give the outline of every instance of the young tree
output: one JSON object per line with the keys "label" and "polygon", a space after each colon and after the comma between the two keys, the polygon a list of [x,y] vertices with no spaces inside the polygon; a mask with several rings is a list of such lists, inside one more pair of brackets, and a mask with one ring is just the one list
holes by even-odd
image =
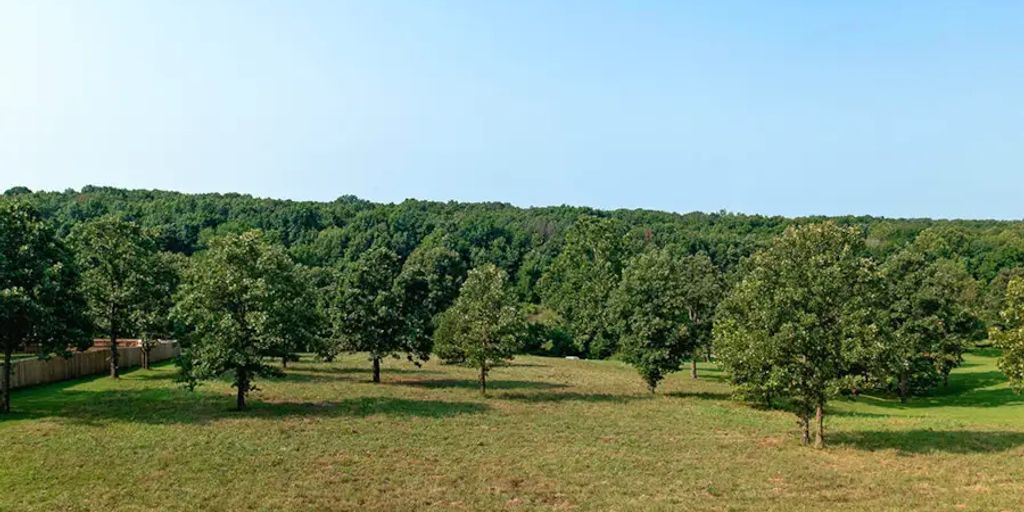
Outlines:
{"label": "young tree", "polygon": [[451,308],[441,314],[435,336],[435,344],[441,352],[458,353],[462,361],[479,369],[480,392],[486,396],[486,378],[491,368],[502,361],[511,360],[520,346],[520,341],[526,329],[526,324],[518,308],[514,292],[510,289],[506,273],[492,264],[487,264],[471,271],[461,288],[459,296]]}
{"label": "young tree", "polygon": [[999,363],[1000,369],[1009,377],[1010,385],[1017,393],[1024,393],[1024,278],[1019,277],[1011,280],[1007,286],[1002,316],[1002,327],[994,328],[989,335],[1003,352]]}
{"label": "young tree", "polygon": [[688,333],[689,315],[686,290],[687,284],[682,262],[664,249],[644,253],[635,258],[625,269],[618,287],[611,296],[611,307],[620,332],[620,348],[624,356],[624,360],[636,368],[646,383],[650,392],[654,393],[657,385],[667,373],[678,371],[684,358],[693,352],[696,339]]}
{"label": "young tree", "polygon": [[700,351],[710,357],[712,342],[712,330],[716,307],[721,300],[726,285],[720,273],[707,255],[699,254],[683,258],[678,264],[679,280],[683,285],[682,291],[687,315],[687,334],[692,340],[694,347],[691,353],[691,378],[698,379],[697,359]]}
{"label": "young tree", "polygon": [[117,342],[120,336],[131,333],[137,326],[131,324],[139,317],[156,278],[156,247],[152,236],[136,223],[113,216],[105,216],[95,220],[76,226],[71,236],[82,272],[83,289],[88,302],[90,315],[98,328],[109,336],[110,344],[110,376],[119,378],[119,358]]}
{"label": "young tree", "polygon": [[564,248],[538,283],[541,298],[545,304],[560,314],[567,322],[569,330],[580,353],[589,357],[606,357],[615,351],[614,338],[609,331],[609,322],[607,305],[610,295],[617,287],[626,253],[624,238],[626,234],[625,226],[616,220],[585,216],[580,218],[567,234]]}
{"label": "young tree", "polygon": [[246,408],[245,399],[256,376],[280,375],[280,369],[267,363],[266,358],[279,356],[285,346],[310,344],[319,331],[320,322],[312,288],[281,246],[270,244],[260,232],[253,230],[240,235],[213,240],[209,249],[196,255],[186,271],[177,295],[174,316],[190,329],[189,336],[191,346],[184,356],[183,368],[186,379],[192,387],[199,381],[233,371],[237,392],[236,405],[239,410]]}
{"label": "young tree", "polygon": [[820,448],[824,443],[824,412],[828,397],[847,374],[849,344],[871,330],[864,324],[867,318],[862,290],[866,273],[862,257],[863,240],[857,231],[828,222],[789,229],[768,247],[754,256],[752,270],[723,302],[719,309],[714,330],[716,349],[723,366],[742,384],[763,393],[788,397],[801,425],[803,444],[809,443],[811,415],[816,418],[815,445]]}
{"label": "young tree", "polygon": [[[336,342],[331,349],[331,356],[339,351],[368,352],[372,363],[372,379],[374,383],[380,383],[380,363],[385,356],[398,357],[398,353],[411,347],[403,346],[404,320],[401,314],[402,298],[395,289],[394,282],[401,269],[398,255],[384,246],[377,245],[362,254],[345,268],[334,296],[330,314]],[[425,359],[429,353],[414,354]],[[408,352],[409,360],[414,360],[413,352]]]}
{"label": "young tree", "polygon": [[3,352],[3,365],[0,380],[0,413],[9,413],[13,351],[25,349],[28,344],[37,345],[40,357],[55,352],[65,354],[71,345],[82,349],[88,346],[87,325],[84,315],[85,303],[78,290],[78,277],[72,256],[50,228],[42,220],[36,210],[22,203],[11,200],[0,200],[0,346]]}
{"label": "young tree", "polygon": [[155,255],[152,261],[149,286],[144,289],[139,306],[133,312],[134,316],[131,323],[135,326],[141,342],[142,368],[150,370],[151,362],[150,353],[160,339],[166,339],[173,336],[175,329],[171,314],[174,303],[173,298],[179,284],[182,270],[186,265],[185,257],[177,253],[160,252]]}

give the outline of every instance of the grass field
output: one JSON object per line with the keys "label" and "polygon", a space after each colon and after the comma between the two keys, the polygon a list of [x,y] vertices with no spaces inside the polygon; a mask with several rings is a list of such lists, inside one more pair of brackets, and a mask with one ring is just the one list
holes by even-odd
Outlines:
{"label": "grass field", "polygon": [[632,369],[618,362],[518,357],[511,367],[493,370],[490,398],[479,397],[473,370],[430,363],[421,368],[389,360],[380,385],[371,384],[365,357],[352,356],[328,365],[306,359],[291,366],[285,378],[261,381],[249,412],[232,412],[232,391],[226,382],[215,382],[192,394],[175,386],[172,366],[129,372],[119,383],[104,377],[14,392],[15,415],[0,421],[0,511],[105,510],[833,510],[1021,510],[1024,505],[1024,400],[1008,391],[991,352],[971,354],[945,390],[902,406],[895,400],[875,397],[833,402],[827,422],[829,449],[819,451],[799,446],[795,420],[787,413],[754,409],[728,400],[729,388],[713,368],[703,367],[704,378],[694,382],[683,372],[669,378],[652,398]]}

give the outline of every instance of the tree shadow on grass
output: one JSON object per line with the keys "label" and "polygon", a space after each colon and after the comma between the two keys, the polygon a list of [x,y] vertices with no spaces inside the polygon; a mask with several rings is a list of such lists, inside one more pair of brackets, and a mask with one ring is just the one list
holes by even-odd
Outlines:
{"label": "tree shadow on grass", "polygon": [[977,356],[989,358],[996,358],[1002,356],[1002,351],[997,348],[986,347],[984,348],[977,348],[970,350],[970,354]]}
{"label": "tree shadow on grass", "polygon": [[[329,366],[307,367],[296,367],[293,371],[315,374],[330,375],[357,375],[366,380],[371,380],[372,374],[372,369],[369,365],[365,368],[355,367],[333,367]],[[390,374],[397,375],[428,375],[437,374],[441,372],[433,370],[414,368],[390,368],[384,365],[381,369],[382,378]],[[286,369],[284,373],[289,374],[289,369]]]}
{"label": "tree shadow on grass", "polygon": [[248,397],[249,410],[233,411],[234,395],[225,393],[213,393],[201,390],[190,392],[184,389],[163,387],[158,388],[91,391],[68,389],[52,389],[48,392],[14,397],[14,410],[3,419],[16,420],[49,418],[76,424],[101,425],[112,423],[137,423],[163,425],[176,424],[201,425],[227,419],[273,419],[289,417],[365,417],[379,414],[395,416],[441,418],[451,416],[484,412],[490,408],[484,403],[435,400],[416,400],[385,397],[363,397],[332,401],[309,402],[261,401],[258,394]]}
{"label": "tree shadow on grass", "polygon": [[722,392],[700,391],[693,392],[691,391],[674,391],[672,392],[665,393],[665,396],[677,398],[694,398],[704,400],[714,400],[721,401],[730,400],[731,396],[730,392]]}
{"label": "tree shadow on grass", "polygon": [[923,409],[937,407],[995,407],[1007,405],[1024,404],[1024,397],[1015,393],[1007,387],[994,387],[1006,382],[1006,376],[997,370],[988,372],[968,372],[953,374],[948,386],[941,386],[925,394],[909,397],[907,403],[901,403],[895,395],[866,393],[858,399],[874,406],[897,409]]}
{"label": "tree shadow on grass", "polygon": [[908,431],[874,431],[840,432],[832,434],[827,438],[830,443],[848,446],[866,451],[895,450],[902,454],[919,454],[939,452],[958,454],[983,453],[992,453],[1008,451],[1024,444],[1024,433],[1004,431],[955,431],[912,430]]}
{"label": "tree shadow on grass", "polygon": [[361,397],[336,401],[306,402],[254,402],[250,410],[257,417],[274,418],[292,416],[328,416],[365,417],[379,414],[392,416],[440,418],[465,414],[483,413],[490,408],[485,404],[476,402],[460,402],[433,400],[417,400],[386,397]]}
{"label": "tree shadow on grass", "polygon": [[[478,380],[474,379],[429,379],[427,380],[407,380],[387,382],[391,384],[432,389],[479,389],[480,385]],[[563,384],[534,381],[512,380],[487,380],[487,390],[543,389],[554,389],[568,387]]]}
{"label": "tree shadow on grass", "polygon": [[508,367],[529,368],[548,368],[552,366],[545,364],[534,363],[530,363],[517,361],[513,361],[504,366]]}
{"label": "tree shadow on grass", "polygon": [[[698,380],[705,380],[711,382],[728,382],[729,380],[725,372],[719,368],[715,367],[701,367],[698,371]],[[683,371],[689,372],[688,367]]]}
{"label": "tree shadow on grass", "polygon": [[598,393],[556,392],[545,392],[510,392],[497,395],[497,398],[532,403],[548,403],[567,402],[574,401],[595,403],[599,402],[614,403],[624,403],[637,400],[644,400],[652,398],[650,395],[618,395]]}

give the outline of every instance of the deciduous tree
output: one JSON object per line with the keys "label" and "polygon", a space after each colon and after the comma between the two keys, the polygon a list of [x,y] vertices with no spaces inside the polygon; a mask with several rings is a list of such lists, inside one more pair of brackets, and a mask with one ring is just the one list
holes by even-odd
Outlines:
{"label": "deciduous tree", "polygon": [[178,293],[174,316],[190,329],[188,337],[192,344],[184,355],[185,379],[192,384],[233,371],[237,409],[244,409],[246,396],[253,389],[252,382],[256,376],[280,375],[280,369],[267,363],[267,358],[280,356],[285,347],[310,344],[319,331],[320,321],[311,286],[281,246],[269,243],[259,231],[250,231],[243,234],[213,240],[209,249],[196,255],[186,271]]}
{"label": "deciduous tree", "polygon": [[880,287],[875,317],[882,336],[876,343],[867,343],[863,352],[868,356],[863,365],[872,381],[897,392],[904,403],[913,392],[930,388],[941,382],[949,372],[960,363],[964,345],[978,322],[966,302],[974,293],[974,281],[959,262],[949,259],[934,259],[914,247],[910,247],[888,258],[881,266],[877,282]]}
{"label": "deciduous tree", "polygon": [[609,332],[608,301],[612,292],[617,287],[626,253],[624,238],[626,234],[625,226],[615,220],[585,216],[580,218],[566,236],[565,246],[538,284],[543,302],[557,312],[566,320],[569,330],[580,353],[589,357],[606,357],[615,351],[614,336]]}
{"label": "deciduous tree", "polygon": [[110,376],[119,378],[119,365],[118,340],[124,335],[131,335],[139,326],[133,325],[149,302],[148,297],[157,277],[156,246],[152,235],[136,223],[111,215],[76,226],[71,236],[82,273],[83,289],[88,302],[90,315],[97,328],[108,336],[110,345]]}
{"label": "deciduous tree", "polygon": [[1011,280],[1007,286],[1002,317],[1002,327],[993,329],[990,335],[1002,352],[999,364],[1000,368],[1009,378],[1011,388],[1020,393],[1024,393],[1024,278],[1017,277]]}
{"label": "deciduous tree", "polygon": [[809,443],[811,416],[815,417],[815,445],[821,447],[824,443],[823,419],[828,398],[848,372],[849,345],[869,332],[862,293],[866,276],[865,263],[861,256],[864,244],[860,233],[851,228],[842,228],[830,222],[789,229],[766,249],[756,254],[750,272],[723,302],[719,309],[714,330],[717,354],[725,367],[740,384],[761,393],[789,398],[801,426],[803,443]]}
{"label": "deciduous tree", "polygon": [[698,356],[703,353],[709,357],[712,350],[712,330],[716,308],[722,297],[725,287],[724,279],[708,256],[703,253],[682,258],[678,265],[687,315],[687,336],[692,339],[694,347],[691,353],[691,378],[698,378],[697,361]]}
{"label": "deciduous tree", "polygon": [[[380,383],[381,360],[386,357],[396,357],[407,347],[403,346],[405,324],[401,314],[402,298],[393,284],[401,269],[398,255],[382,245],[375,245],[346,266],[340,276],[330,309],[334,343],[326,355],[330,357],[340,351],[368,352],[372,365],[372,381]],[[408,353],[410,360],[414,360],[414,354]],[[428,354],[415,354],[425,358]]]}
{"label": "deciduous tree", "polygon": [[516,302],[515,294],[509,285],[506,273],[492,264],[486,264],[469,272],[468,276],[453,306],[441,315],[435,335],[435,343],[441,353],[458,354],[457,359],[479,369],[479,378],[481,393],[486,394],[488,372],[498,363],[511,359],[519,348],[526,329],[526,324]]}
{"label": "deciduous tree", "polygon": [[142,367],[149,370],[151,363],[150,353],[159,340],[172,337],[176,330],[171,314],[174,303],[173,298],[179,284],[182,271],[187,263],[185,257],[174,253],[160,252],[151,259],[150,282],[141,297],[142,301],[133,312],[135,316],[132,321],[140,340],[142,356]]}
{"label": "deciduous tree", "polygon": [[634,258],[623,272],[621,281],[611,297],[612,317],[616,319],[620,336],[619,345],[625,361],[637,369],[652,394],[666,374],[677,371],[685,357],[693,352],[696,339],[688,333],[690,319],[689,315],[686,290],[687,284],[682,262],[666,249],[648,251]]}
{"label": "deciduous tree", "polygon": [[0,200],[0,348],[3,352],[3,365],[0,377],[0,413],[9,413],[13,352],[34,344],[41,357],[54,353],[65,354],[69,347],[85,348],[90,343],[86,332],[89,328],[84,314],[85,302],[78,289],[79,277],[71,254],[34,208],[13,200]]}
{"label": "deciduous tree", "polygon": [[411,254],[394,280],[394,291],[400,300],[400,314],[404,323],[399,340],[403,350],[419,359],[426,360],[432,349],[436,317],[450,306],[458,295],[459,289],[466,276],[466,265],[458,252],[448,244],[446,236],[427,237]]}

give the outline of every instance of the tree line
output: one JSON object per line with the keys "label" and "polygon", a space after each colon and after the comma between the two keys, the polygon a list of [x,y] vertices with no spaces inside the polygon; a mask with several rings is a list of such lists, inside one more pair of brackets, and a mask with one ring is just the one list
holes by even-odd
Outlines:
{"label": "tree line", "polygon": [[990,338],[1004,348],[1003,368],[1016,384],[1023,380],[1024,226],[1016,222],[897,220],[862,217],[789,219],[724,213],[683,215],[637,210],[611,212],[571,207],[521,209],[498,203],[473,204],[414,201],[382,205],[347,196],[330,203],[275,201],[240,195],[198,195],[88,187],[80,191],[34,193],[20,187],[6,192],[0,204],[0,282],[4,359],[2,410],[9,410],[10,356],[31,346],[44,357],[87,346],[93,336],[109,337],[111,376],[118,375],[117,338],[141,337],[144,349],[159,337],[183,342],[182,379],[187,385],[227,373],[233,374],[240,409],[257,378],[280,373],[298,352],[313,352],[327,361],[344,352],[365,352],[376,383],[387,360],[401,356],[418,363],[432,356],[478,368],[483,391],[489,370],[520,352],[600,358],[617,357],[634,366],[652,393],[663,378],[689,361],[695,379],[698,358],[719,360],[744,400],[794,411],[805,442],[824,443],[824,413],[829,397],[881,389],[905,400],[943,384],[970,344]]}

